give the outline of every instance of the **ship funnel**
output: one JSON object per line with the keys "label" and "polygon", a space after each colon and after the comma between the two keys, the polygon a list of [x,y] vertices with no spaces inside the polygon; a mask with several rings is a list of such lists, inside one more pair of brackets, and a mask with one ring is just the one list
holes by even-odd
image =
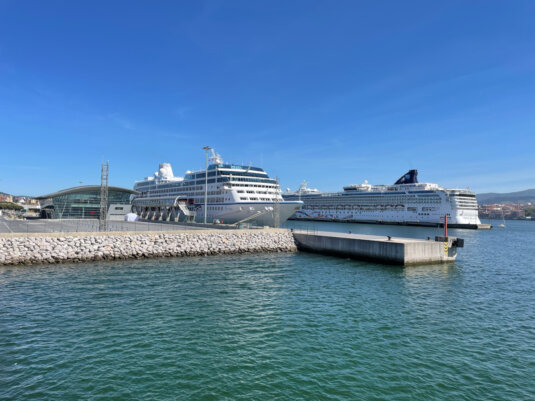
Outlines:
{"label": "ship funnel", "polygon": [[409,170],[409,171],[397,180],[394,185],[407,184],[411,184],[418,183],[418,179],[417,178],[418,174],[418,170]]}
{"label": "ship funnel", "polygon": [[158,178],[163,179],[169,179],[174,177],[173,171],[170,163],[160,163],[159,166],[159,171],[154,175]]}

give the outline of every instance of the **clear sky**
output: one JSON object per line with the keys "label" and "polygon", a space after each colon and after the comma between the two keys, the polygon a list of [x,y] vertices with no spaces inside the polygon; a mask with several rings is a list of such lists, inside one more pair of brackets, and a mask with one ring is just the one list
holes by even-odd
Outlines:
{"label": "clear sky", "polygon": [[204,166],[204,145],[214,146],[226,161],[258,165],[280,179],[282,187],[295,189],[303,179],[321,190],[335,190],[352,183],[392,183],[409,168],[418,168],[420,180],[450,187],[469,187],[477,192],[522,190],[535,187],[535,1],[312,1],[61,1],[0,1],[0,192],[38,195],[77,185],[99,183],[101,161],[110,160],[110,184],[128,187],[156,170],[159,162],[171,162],[176,175]]}

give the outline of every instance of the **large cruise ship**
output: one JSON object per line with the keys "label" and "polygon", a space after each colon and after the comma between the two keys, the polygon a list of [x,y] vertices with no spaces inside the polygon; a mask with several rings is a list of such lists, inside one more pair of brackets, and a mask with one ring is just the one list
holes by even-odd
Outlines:
{"label": "large cruise ship", "polygon": [[246,222],[261,226],[278,226],[283,223],[302,206],[303,202],[296,199],[285,201],[282,197],[278,180],[269,177],[262,168],[224,163],[220,156],[208,147],[211,152],[211,158],[207,160],[207,170],[187,171],[184,177],[175,177],[170,163],[160,163],[158,173],[136,182],[133,189],[140,193],[132,198],[132,204],[135,212],[143,218],[158,219],[186,220],[199,222],[231,224]]}
{"label": "large cruise ship", "polygon": [[293,219],[393,224],[432,226],[443,223],[446,215],[450,227],[471,228],[482,228],[478,213],[478,206],[475,193],[468,190],[456,189],[445,189],[436,184],[428,183],[419,183],[417,178],[418,174],[417,170],[410,170],[392,185],[371,185],[366,181],[362,184],[346,186],[341,193],[322,193],[316,190],[311,190],[302,185],[298,191],[283,194],[284,200],[304,200],[304,206],[294,214]]}

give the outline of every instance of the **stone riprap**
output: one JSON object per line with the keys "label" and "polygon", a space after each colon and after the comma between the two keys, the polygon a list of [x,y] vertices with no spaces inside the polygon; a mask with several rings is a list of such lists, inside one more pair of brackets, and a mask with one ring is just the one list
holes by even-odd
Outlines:
{"label": "stone riprap", "polygon": [[33,264],[94,261],[105,260],[160,257],[195,256],[263,252],[295,252],[296,248],[292,233],[286,229],[270,230],[238,230],[162,233],[79,233],[75,235],[57,235],[46,234],[27,236],[8,235],[0,237],[0,265]]}

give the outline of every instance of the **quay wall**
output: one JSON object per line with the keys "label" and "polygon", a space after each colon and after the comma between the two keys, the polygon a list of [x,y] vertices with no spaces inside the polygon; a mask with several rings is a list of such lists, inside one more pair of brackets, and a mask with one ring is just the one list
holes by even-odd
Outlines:
{"label": "quay wall", "polygon": [[37,264],[125,259],[231,254],[265,252],[293,252],[297,250],[292,233],[288,230],[278,229],[268,229],[264,230],[209,230],[181,232],[115,233],[55,233],[24,235],[9,234],[0,236],[0,265]]}
{"label": "quay wall", "polygon": [[318,232],[294,231],[294,236],[299,250],[334,255],[390,264],[406,265],[449,262],[453,262],[457,255],[458,241],[457,237],[443,237],[443,241],[422,240],[407,238],[326,232]]}

